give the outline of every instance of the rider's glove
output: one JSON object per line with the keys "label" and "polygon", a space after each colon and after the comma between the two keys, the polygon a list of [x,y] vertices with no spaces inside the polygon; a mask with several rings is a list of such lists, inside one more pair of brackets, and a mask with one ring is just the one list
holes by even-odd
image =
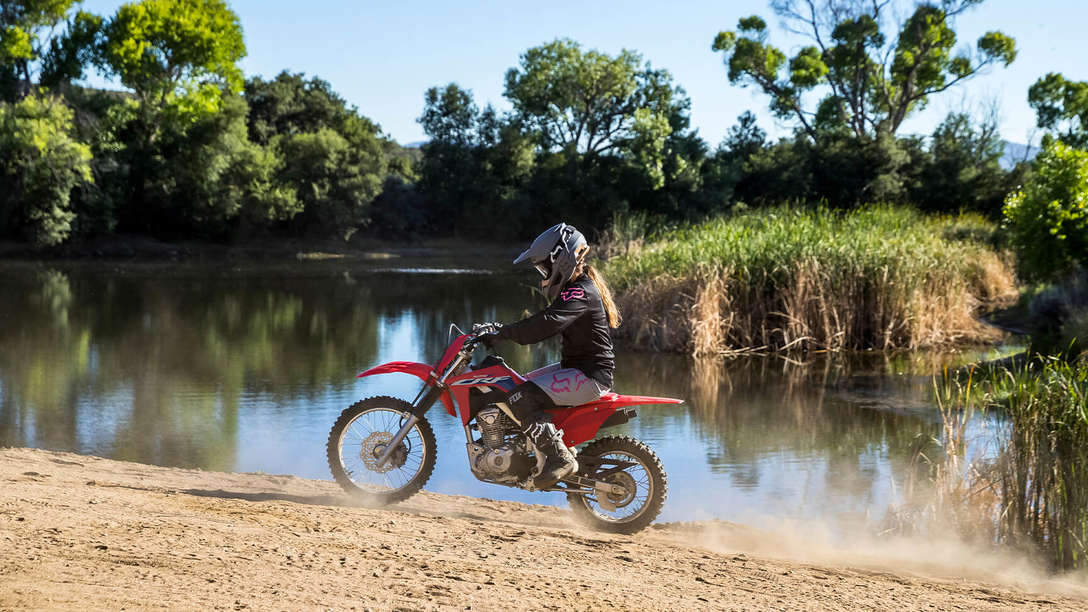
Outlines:
{"label": "rider's glove", "polygon": [[492,322],[490,323],[481,323],[473,325],[472,332],[477,336],[482,336],[496,334],[503,324],[496,322]]}

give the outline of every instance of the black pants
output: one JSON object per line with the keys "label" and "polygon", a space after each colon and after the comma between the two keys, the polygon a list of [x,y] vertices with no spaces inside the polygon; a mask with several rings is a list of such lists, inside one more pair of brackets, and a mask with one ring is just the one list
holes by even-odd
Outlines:
{"label": "black pants", "polygon": [[551,415],[546,410],[555,409],[556,406],[549,396],[537,384],[527,381],[517,386],[508,393],[507,402],[516,421],[524,428],[535,422],[551,421]]}

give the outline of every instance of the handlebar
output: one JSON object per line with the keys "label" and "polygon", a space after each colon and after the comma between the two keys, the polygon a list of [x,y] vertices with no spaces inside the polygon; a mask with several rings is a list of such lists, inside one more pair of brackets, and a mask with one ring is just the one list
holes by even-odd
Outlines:
{"label": "handlebar", "polygon": [[483,344],[489,351],[493,350],[493,338],[497,331],[500,325],[495,323],[478,323],[472,325],[471,338],[466,342],[471,342],[474,346],[478,344]]}

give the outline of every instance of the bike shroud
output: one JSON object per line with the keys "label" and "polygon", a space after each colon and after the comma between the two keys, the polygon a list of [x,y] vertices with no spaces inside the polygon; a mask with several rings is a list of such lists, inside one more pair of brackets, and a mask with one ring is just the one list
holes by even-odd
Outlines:
{"label": "bike shroud", "polygon": [[[425,383],[413,402],[386,396],[371,397],[358,402],[343,411],[330,431],[326,453],[333,476],[343,489],[374,505],[402,501],[420,490],[434,470],[437,442],[424,413],[438,400],[450,416],[462,419],[470,470],[481,481],[529,490],[565,493],[576,516],[598,529],[618,533],[634,533],[646,527],[659,515],[667,494],[667,477],[657,456],[647,445],[629,436],[607,436],[595,439],[599,430],[622,424],[637,416],[632,406],[646,404],[681,404],[684,400],[608,393],[591,403],[551,410],[553,422],[577,457],[579,470],[550,488],[538,489],[532,484],[545,458],[519,430],[505,402],[507,391],[526,380],[490,351],[488,336],[459,332],[434,366],[418,362],[396,361],[376,366],[356,375],[360,378],[389,373],[410,373]],[[488,349],[488,356],[475,366],[471,365],[472,352],[481,344]],[[572,447],[588,442],[580,450]]]}

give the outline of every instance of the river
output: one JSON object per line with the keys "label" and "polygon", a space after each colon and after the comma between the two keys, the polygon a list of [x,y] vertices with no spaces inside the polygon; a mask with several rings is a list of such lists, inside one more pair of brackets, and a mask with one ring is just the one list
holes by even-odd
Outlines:
{"label": "river", "polygon": [[[412,399],[420,383],[405,374],[355,380],[354,373],[390,359],[433,362],[445,346],[450,322],[512,321],[539,304],[530,289],[531,277],[512,273],[504,261],[394,256],[273,263],[201,263],[7,262],[0,266],[0,444],[69,451],[153,464],[227,471],[254,471],[330,479],[323,446],[338,412],[359,399],[381,393]],[[932,398],[933,372],[978,354],[909,354],[798,360],[762,356],[724,361],[619,350],[615,389],[621,393],[685,397],[685,406],[643,406],[637,419],[614,431],[639,437],[658,451],[669,476],[669,498],[660,520],[722,519],[759,525],[779,520],[818,520],[841,529],[864,523],[878,526],[905,486],[926,473],[918,451],[931,451],[941,431]],[[428,415],[439,439],[438,466],[426,488],[440,492],[541,503],[565,504],[560,495],[529,493],[476,481],[468,471],[461,425],[436,406]],[[515,369],[523,372],[556,360],[558,345],[546,343],[534,349],[506,344],[499,351]]]}

